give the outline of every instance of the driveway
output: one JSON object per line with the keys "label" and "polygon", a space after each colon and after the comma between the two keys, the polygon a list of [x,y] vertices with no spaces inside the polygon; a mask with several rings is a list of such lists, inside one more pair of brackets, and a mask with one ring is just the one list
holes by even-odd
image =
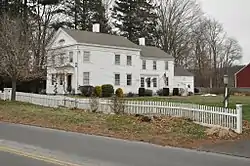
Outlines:
{"label": "driveway", "polygon": [[93,166],[97,165],[108,166],[180,166],[225,166],[223,165],[232,166],[238,165],[245,166],[250,166],[250,161],[249,159],[230,156],[210,153],[196,151],[184,149],[167,147],[162,147],[145,143],[127,141],[109,138],[74,133],[28,126],[0,123],[0,145],[10,148],[14,148],[23,151],[35,152],[44,155],[51,155],[56,157],[61,160],[65,160],[86,166]]}

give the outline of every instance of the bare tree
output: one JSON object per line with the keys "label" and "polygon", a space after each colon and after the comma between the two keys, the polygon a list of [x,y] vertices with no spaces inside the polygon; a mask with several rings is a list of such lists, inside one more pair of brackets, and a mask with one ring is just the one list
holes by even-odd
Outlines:
{"label": "bare tree", "polygon": [[30,76],[35,74],[32,69],[31,60],[32,62],[32,56],[31,52],[32,48],[32,30],[27,27],[23,28],[23,19],[18,17],[13,17],[5,13],[0,19],[0,70],[1,74],[10,78],[12,82],[12,89],[11,100],[15,100],[16,94],[16,87],[17,81],[25,80],[29,78]]}
{"label": "bare tree", "polygon": [[185,56],[188,56],[190,51],[189,42],[191,36],[189,35],[192,29],[192,26],[196,24],[202,13],[199,5],[195,1],[191,0],[160,0],[156,2],[158,6],[157,11],[159,21],[158,22],[158,43],[162,48],[166,52],[172,55],[175,59],[175,64],[180,64],[185,58]]}
{"label": "bare tree", "polygon": [[57,29],[54,29],[53,25],[55,25],[56,19],[57,13],[54,11],[57,11],[59,7],[57,4],[53,5],[53,4],[49,5],[45,5],[37,3],[34,3],[33,12],[31,18],[32,16],[32,23],[30,23],[33,30],[32,41],[33,41],[32,46],[33,44],[32,51],[34,57],[33,60],[33,65],[37,73],[36,77],[38,78],[42,78],[46,76],[46,72],[45,68],[46,64],[47,50],[46,48],[48,47],[53,35]]}

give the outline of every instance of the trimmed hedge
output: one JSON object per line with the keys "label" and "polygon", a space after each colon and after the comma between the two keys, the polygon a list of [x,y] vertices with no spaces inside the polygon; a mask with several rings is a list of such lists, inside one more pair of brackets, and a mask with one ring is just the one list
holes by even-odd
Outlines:
{"label": "trimmed hedge", "polygon": [[102,85],[102,97],[112,97],[114,94],[114,89],[113,85],[109,84],[106,84]]}
{"label": "trimmed hedge", "polygon": [[170,95],[170,91],[169,88],[163,88],[163,96],[169,96]]}
{"label": "trimmed hedge", "polygon": [[145,88],[139,88],[138,91],[138,93],[140,97],[145,96]]}
{"label": "trimmed hedge", "polygon": [[119,89],[116,89],[115,93],[117,97],[121,97],[120,98],[124,96],[123,90],[121,88],[117,88]]}
{"label": "trimmed hedge", "polygon": [[82,95],[86,97],[89,97],[93,95],[94,91],[94,87],[90,85],[85,85],[87,86],[80,86],[79,89],[80,90]]}
{"label": "trimmed hedge", "polygon": [[179,96],[180,95],[179,90],[178,88],[173,88],[173,96]]}
{"label": "trimmed hedge", "polygon": [[143,95],[148,96],[153,96],[153,91],[149,89],[146,89],[145,92],[145,94]]}
{"label": "trimmed hedge", "polygon": [[96,97],[102,97],[102,87],[100,86],[96,86],[94,89],[94,93]]}

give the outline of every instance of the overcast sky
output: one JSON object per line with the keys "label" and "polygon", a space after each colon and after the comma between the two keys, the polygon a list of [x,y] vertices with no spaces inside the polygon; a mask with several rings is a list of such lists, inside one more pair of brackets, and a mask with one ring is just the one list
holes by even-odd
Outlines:
{"label": "overcast sky", "polygon": [[242,47],[243,49],[243,58],[241,62],[242,64],[246,64],[250,63],[250,0],[197,0],[200,1],[203,9],[207,14],[213,17],[223,24],[225,30],[228,34],[228,35],[233,37],[237,39]]}

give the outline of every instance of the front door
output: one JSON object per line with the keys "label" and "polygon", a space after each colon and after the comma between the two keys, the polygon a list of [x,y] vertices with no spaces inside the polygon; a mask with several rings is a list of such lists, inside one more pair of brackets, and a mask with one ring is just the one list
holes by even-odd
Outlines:
{"label": "front door", "polygon": [[72,91],[72,75],[70,74],[71,75],[67,75],[67,91],[70,92]]}

